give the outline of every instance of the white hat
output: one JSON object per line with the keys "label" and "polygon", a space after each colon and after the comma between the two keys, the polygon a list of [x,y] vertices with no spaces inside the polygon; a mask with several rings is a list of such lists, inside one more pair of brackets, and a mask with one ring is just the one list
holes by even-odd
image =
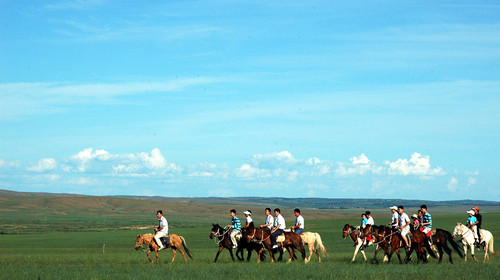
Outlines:
{"label": "white hat", "polygon": [[474,215],[476,213],[472,210],[468,210],[467,212],[466,210],[466,213]]}
{"label": "white hat", "polygon": [[398,209],[397,206],[393,206],[389,208],[392,210],[397,210]]}
{"label": "white hat", "polygon": [[418,219],[418,218],[417,214],[414,214],[410,217],[414,218]]}
{"label": "white hat", "polygon": [[249,211],[251,210],[247,210],[242,213],[250,215],[253,214]]}

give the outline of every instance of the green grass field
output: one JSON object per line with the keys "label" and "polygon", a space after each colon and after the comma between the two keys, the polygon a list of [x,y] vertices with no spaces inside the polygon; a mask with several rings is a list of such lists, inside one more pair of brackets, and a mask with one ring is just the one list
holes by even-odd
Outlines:
{"label": "green grass field", "polygon": [[[192,279],[263,279],[267,278],[314,279],[453,279],[500,279],[500,256],[491,256],[491,263],[465,263],[454,253],[455,264],[449,264],[446,257],[441,264],[437,264],[437,260],[431,259],[429,264],[416,264],[415,260],[408,264],[400,265],[394,255],[391,264],[378,264],[364,263],[360,253],[354,263],[349,263],[353,253],[353,241],[342,239],[342,228],[345,223],[357,223],[358,219],[327,218],[323,219],[306,220],[307,230],[320,233],[329,253],[319,264],[314,256],[308,264],[297,261],[290,263],[273,263],[266,262],[257,264],[255,254],[251,262],[232,262],[228,252],[224,250],[216,264],[212,263],[218,248],[214,241],[209,239],[211,224],[202,219],[189,220],[185,227],[177,226],[170,232],[182,235],[186,238],[187,244],[195,257],[186,265],[179,253],[174,263],[169,263],[172,256],[170,249],[160,252],[160,264],[152,264],[147,261],[145,252],[134,250],[135,236],[140,233],[146,233],[150,230],[111,230],[70,232],[70,229],[62,228],[67,231],[46,232],[27,234],[12,233],[0,235],[0,279]],[[463,221],[466,215],[434,214],[434,224],[451,232],[457,221]],[[500,245],[500,223],[494,221],[500,220],[500,213],[485,213],[484,218],[484,227],[490,230],[495,237],[495,243]],[[369,259],[373,257],[374,248],[367,248],[366,252]],[[376,220],[377,225],[382,222],[382,212]],[[481,251],[475,254],[480,260],[485,252]],[[87,222],[83,215],[79,228]],[[151,216],[151,224],[155,222],[155,216]],[[55,226],[62,226],[56,221]],[[380,262],[383,255],[379,254]]]}

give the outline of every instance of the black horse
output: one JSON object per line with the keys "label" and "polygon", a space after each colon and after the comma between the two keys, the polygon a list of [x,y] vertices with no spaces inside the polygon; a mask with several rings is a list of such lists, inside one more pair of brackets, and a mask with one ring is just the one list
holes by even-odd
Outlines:
{"label": "black horse", "polygon": [[[241,238],[238,244],[236,255],[239,261],[243,261],[244,259],[244,249],[247,249],[248,254],[247,255],[247,261],[250,261],[252,254],[253,251],[255,250],[257,253],[262,249],[263,245],[255,242],[250,242],[245,238]],[[243,235],[247,234],[248,230],[250,230],[254,228],[252,227],[248,227],[250,228],[246,228],[242,229],[242,235]],[[265,256],[266,255],[262,254],[261,253],[260,260],[264,262]]]}
{"label": "black horse", "polygon": [[432,241],[433,245],[435,245],[436,246],[439,253],[439,263],[441,263],[443,255],[443,249],[449,256],[449,262],[453,264],[452,254],[452,250],[448,247],[447,243],[449,242],[460,257],[461,258],[463,258],[463,254],[460,250],[460,248],[455,242],[450,232],[437,228],[435,234],[431,236]]}
{"label": "black horse", "polygon": [[220,253],[225,249],[227,249],[228,250],[233,261],[235,260],[234,258],[232,244],[230,237],[230,229],[226,230],[219,225],[217,224],[212,224],[212,228],[210,236],[210,240],[216,237],[218,240],[219,250],[216,255],[214,260],[214,264],[216,262],[218,258]]}

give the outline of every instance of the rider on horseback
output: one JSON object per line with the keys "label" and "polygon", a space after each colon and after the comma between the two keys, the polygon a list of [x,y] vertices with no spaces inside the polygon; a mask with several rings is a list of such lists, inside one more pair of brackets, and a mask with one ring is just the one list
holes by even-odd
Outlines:
{"label": "rider on horseback", "polygon": [[166,219],[163,215],[162,210],[158,210],[157,212],[157,216],[159,220],[159,225],[156,229],[155,227],[156,234],[154,237],[154,238],[156,242],[159,247],[159,250],[162,250],[164,247],[160,239],[161,237],[168,236],[168,223]]}
{"label": "rider on horseback", "polygon": [[271,210],[270,208],[266,208],[265,210],[266,216],[266,220],[264,225],[260,225],[260,229],[261,228],[268,230],[271,230],[273,226],[274,222],[274,219],[272,215],[271,214]]}
{"label": "rider on horseback", "polygon": [[392,212],[393,213],[391,217],[391,224],[390,222],[391,227],[393,230],[397,229],[398,225],[399,214],[397,212],[398,208],[395,206],[390,207],[390,209]]}
{"label": "rider on horseback", "polygon": [[246,218],[246,225],[242,226],[241,229],[243,230],[245,228],[254,228],[254,225],[253,220],[251,216],[252,214],[250,210],[247,210],[243,212],[245,214]]}
{"label": "rider on horseback", "polygon": [[468,210],[470,211],[465,211],[469,214],[469,218],[467,220],[467,224],[471,229],[473,232],[476,244],[479,243],[477,225],[476,227],[477,222],[477,218],[473,215],[476,213],[472,210]]}
{"label": "rider on horseback", "polygon": [[295,233],[300,234],[303,232],[304,228],[304,219],[301,215],[300,213],[300,209],[296,208],[295,210],[294,208],[294,214],[296,217],[296,221],[294,226],[291,226],[291,229],[294,230]]}
{"label": "rider on horseback", "polygon": [[231,241],[233,245],[233,249],[237,247],[237,243],[235,237],[241,230],[241,223],[239,218],[237,217],[236,216],[236,211],[235,209],[231,209],[230,212],[231,217],[232,217],[231,222],[232,224],[227,227],[232,229],[230,235]]}
{"label": "rider on horseback", "polygon": [[283,233],[286,226],[284,217],[280,214],[280,210],[281,209],[278,208],[274,209],[275,216],[276,218],[274,222],[274,226],[271,232],[270,241],[271,239],[272,249],[276,249],[278,247],[277,245],[276,238]]}
{"label": "rider on horseback", "polygon": [[399,220],[398,227],[401,231],[401,235],[405,243],[405,249],[409,250],[409,244],[407,235],[409,232],[409,228],[410,220],[407,214],[405,213],[404,212],[404,206],[399,206],[398,208],[399,216]]}
{"label": "rider on horseback", "polygon": [[480,248],[481,236],[481,229],[482,217],[480,213],[479,214],[479,210],[478,206],[475,206],[471,209],[475,212],[474,216],[475,216],[477,220],[475,224],[475,225],[477,229],[478,240],[479,240],[476,245],[476,247]]}

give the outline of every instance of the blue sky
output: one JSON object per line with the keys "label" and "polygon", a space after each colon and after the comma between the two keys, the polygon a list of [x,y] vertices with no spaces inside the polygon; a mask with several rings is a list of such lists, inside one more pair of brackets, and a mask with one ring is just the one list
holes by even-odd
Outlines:
{"label": "blue sky", "polygon": [[126,3],[106,0],[48,1],[0,1],[0,188],[18,191],[64,192],[97,195],[120,194],[178,196],[247,196],[396,198],[437,200],[468,199],[500,200],[498,184],[500,168],[496,161],[500,155],[500,5],[495,1],[155,1]]}

